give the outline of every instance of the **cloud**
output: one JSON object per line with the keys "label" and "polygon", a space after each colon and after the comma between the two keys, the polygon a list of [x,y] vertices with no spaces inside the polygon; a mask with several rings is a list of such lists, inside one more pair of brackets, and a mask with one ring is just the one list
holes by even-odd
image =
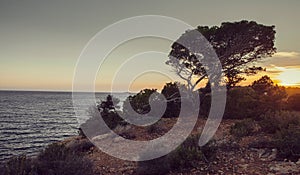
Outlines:
{"label": "cloud", "polygon": [[276,66],[281,67],[299,67],[300,65],[300,53],[298,52],[279,52],[275,54],[274,55],[274,56],[263,61],[262,64],[263,66],[269,68],[267,67],[272,67]]}
{"label": "cloud", "polygon": [[279,58],[285,57],[292,58],[299,57],[300,55],[300,53],[296,52],[278,52],[274,54],[273,57],[281,57]]}
{"label": "cloud", "polygon": [[279,74],[283,71],[282,70],[268,69],[267,68],[267,72],[271,74]]}

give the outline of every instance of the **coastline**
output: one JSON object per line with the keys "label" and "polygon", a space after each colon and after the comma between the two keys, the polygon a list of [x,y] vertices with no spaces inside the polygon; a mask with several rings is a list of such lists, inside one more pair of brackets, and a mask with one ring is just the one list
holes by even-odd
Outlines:
{"label": "coastline", "polygon": [[[286,174],[293,173],[295,174],[300,173],[300,159],[296,162],[286,161],[279,161],[271,157],[262,157],[261,155],[263,151],[271,150],[275,148],[258,148],[253,146],[253,143],[258,143],[269,138],[269,134],[261,134],[244,137],[237,141],[229,132],[234,123],[241,121],[239,120],[223,120],[214,138],[217,148],[216,159],[208,163],[202,162],[198,162],[201,166],[190,168],[186,168],[178,170],[172,170],[166,173],[170,175],[206,173],[213,174],[226,174],[230,173],[243,174]],[[73,150],[78,154],[83,154],[85,158],[91,162],[93,166],[93,174],[138,174],[140,163],[121,160],[108,155],[92,145],[88,139],[82,136],[74,136],[56,143],[63,145],[69,149]],[[205,120],[200,118],[195,128],[192,133],[194,135],[198,133],[203,127]],[[135,136],[134,140],[145,139],[145,134],[140,129],[138,132],[134,132]],[[172,126],[173,119],[165,119],[165,124],[163,129],[167,129]],[[123,128],[124,130],[119,129],[118,133],[124,133],[124,132],[133,134],[132,128]],[[157,134],[162,134],[153,132],[147,139],[157,137]]]}

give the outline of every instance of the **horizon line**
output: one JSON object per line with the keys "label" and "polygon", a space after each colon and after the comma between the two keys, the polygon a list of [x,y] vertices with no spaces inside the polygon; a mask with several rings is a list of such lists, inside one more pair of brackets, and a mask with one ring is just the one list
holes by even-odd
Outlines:
{"label": "horizon line", "polygon": [[[30,92],[68,92],[73,93],[71,92],[84,93],[92,93],[94,92],[80,91],[64,90],[47,89],[0,89],[0,91],[13,91]],[[106,90],[104,91],[95,91],[95,93],[136,93],[142,90],[143,89],[136,91],[114,91],[114,92]],[[300,86],[290,86],[280,85],[278,86],[282,86],[286,88],[296,88],[300,89]],[[238,87],[246,87],[250,85],[238,85],[240,86],[235,86]]]}

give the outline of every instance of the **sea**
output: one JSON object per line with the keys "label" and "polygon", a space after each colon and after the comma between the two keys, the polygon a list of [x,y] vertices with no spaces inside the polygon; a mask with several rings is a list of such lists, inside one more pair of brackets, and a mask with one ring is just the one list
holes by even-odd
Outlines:
{"label": "sea", "polygon": [[[11,157],[25,154],[29,156],[35,155],[43,149],[49,144],[55,142],[60,141],[72,136],[78,135],[78,130],[79,124],[75,114],[72,99],[72,92],[48,92],[40,91],[42,92],[34,91],[0,91],[0,162],[4,162]],[[120,98],[120,107],[123,101],[131,94],[126,92],[124,93],[114,93],[114,97]],[[109,93],[101,92],[95,94],[97,101],[104,100]]]}

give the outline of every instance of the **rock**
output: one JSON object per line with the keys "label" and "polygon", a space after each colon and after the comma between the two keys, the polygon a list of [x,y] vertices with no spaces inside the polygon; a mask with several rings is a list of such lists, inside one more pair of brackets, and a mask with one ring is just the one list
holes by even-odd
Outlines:
{"label": "rock", "polygon": [[266,161],[270,161],[275,160],[277,155],[278,151],[275,147],[274,149],[259,149],[258,152],[258,157],[262,160]]}
{"label": "rock", "polygon": [[276,148],[271,150],[273,151],[272,152],[270,156],[269,155],[267,159],[271,161],[276,159],[278,151]]}
{"label": "rock", "polygon": [[239,166],[244,169],[247,169],[249,165],[247,164],[240,164]]}
{"label": "rock", "polygon": [[292,174],[300,171],[300,167],[295,163],[291,162],[277,162],[271,166],[270,167],[270,171],[273,172],[277,174]]}
{"label": "rock", "polygon": [[218,170],[218,173],[223,174],[224,172],[222,170]]}

